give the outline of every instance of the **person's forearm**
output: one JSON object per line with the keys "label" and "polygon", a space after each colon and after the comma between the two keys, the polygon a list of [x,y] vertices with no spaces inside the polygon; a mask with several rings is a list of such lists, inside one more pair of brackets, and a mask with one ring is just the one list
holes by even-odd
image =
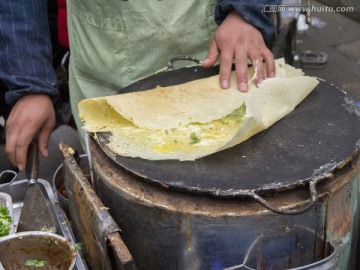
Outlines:
{"label": "person's forearm", "polygon": [[274,26],[272,21],[270,17],[270,13],[264,12],[264,6],[271,5],[279,5],[281,2],[281,0],[218,0],[217,3],[215,13],[215,19],[216,23],[221,24],[228,14],[232,11],[234,11],[241,16],[241,17],[254,26],[261,32],[265,40],[270,40],[274,31]]}
{"label": "person's forearm", "polygon": [[24,1],[16,0],[10,1],[0,1],[0,79],[6,87],[6,91],[5,98],[8,105],[14,105],[16,101],[26,94],[35,93],[48,94],[54,102],[58,95],[56,84],[56,74],[52,67],[52,57],[50,36],[47,15],[47,0],[28,0]]}

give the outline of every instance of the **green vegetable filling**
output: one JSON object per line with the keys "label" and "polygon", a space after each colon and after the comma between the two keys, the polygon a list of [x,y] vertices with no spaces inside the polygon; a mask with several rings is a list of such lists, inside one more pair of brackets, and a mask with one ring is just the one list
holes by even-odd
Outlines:
{"label": "green vegetable filling", "polygon": [[190,144],[194,144],[199,142],[200,140],[197,136],[195,132],[194,132],[190,134]]}
{"label": "green vegetable filling", "polygon": [[76,250],[81,250],[82,246],[82,244],[80,243],[75,243],[74,246]]}
{"label": "green vegetable filling", "polygon": [[8,235],[10,230],[10,225],[12,221],[11,216],[10,218],[9,212],[7,208],[3,206],[0,206],[0,237]]}
{"label": "green vegetable filling", "polygon": [[34,260],[29,259],[31,260],[26,260],[24,264],[26,265],[24,266],[39,267],[44,267],[46,263],[47,262],[42,260],[38,260],[32,259]]}

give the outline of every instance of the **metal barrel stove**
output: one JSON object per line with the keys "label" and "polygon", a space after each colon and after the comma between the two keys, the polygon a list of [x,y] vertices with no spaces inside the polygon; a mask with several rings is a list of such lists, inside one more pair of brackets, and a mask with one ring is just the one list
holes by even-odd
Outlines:
{"label": "metal barrel stove", "polygon": [[[161,187],[140,181],[134,180],[134,175],[119,168],[99,149],[96,143],[92,141],[91,145],[93,167],[95,174],[94,185],[98,195],[107,207],[122,231],[122,237],[133,256],[138,269],[288,269],[292,268],[307,269],[355,269],[355,250],[358,236],[359,222],[359,161],[358,157],[335,174],[333,178],[318,184],[318,192],[316,204],[305,212],[298,214],[277,214],[265,208],[255,200],[245,198],[229,198],[215,197],[172,191],[165,186]],[[307,186],[272,194],[266,198],[269,203],[280,209],[294,209],[309,204],[309,194]],[[319,263],[316,267],[310,268],[314,263]],[[323,264],[329,268],[322,268]]]}
{"label": "metal barrel stove", "polygon": [[[234,147],[194,161],[181,162],[172,160],[154,161],[119,156],[106,147],[109,136],[105,133],[89,134],[87,147],[92,173],[92,186],[121,231],[121,236],[133,258],[137,269],[215,269],[356,269],[356,252],[360,227],[359,206],[360,163],[359,158],[360,140],[360,111],[355,102],[343,92],[333,86],[321,81],[314,91],[292,112],[270,128]],[[174,84],[216,74],[217,70],[204,71],[199,67],[191,67],[156,74],[122,90],[126,92],[139,91],[159,85]],[[73,180],[66,179],[66,188],[69,194],[70,214],[72,201],[77,200]],[[72,218],[77,219],[82,217],[73,213]],[[65,172],[72,166],[65,166]]]}

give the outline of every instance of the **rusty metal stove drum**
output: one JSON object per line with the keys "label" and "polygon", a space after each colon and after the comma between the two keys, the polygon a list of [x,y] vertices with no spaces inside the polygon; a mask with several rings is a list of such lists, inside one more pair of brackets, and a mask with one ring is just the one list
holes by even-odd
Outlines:
{"label": "rusty metal stove drum", "polygon": [[[322,80],[315,90],[291,113],[269,129],[230,149],[190,162],[168,161],[152,161],[118,156],[106,147],[109,134],[101,133],[89,137],[88,146],[95,190],[121,229],[122,237],[134,259],[138,269],[221,269],[243,264],[245,258],[252,262],[247,269],[286,269],[290,268],[309,269],[355,269],[355,257],[359,228],[359,179],[360,165],[359,158],[360,112],[354,101],[343,92]],[[217,69],[204,70],[200,67],[191,67],[157,74],[128,87],[123,91],[140,91],[158,85],[175,84],[215,74]],[[329,257],[333,246],[337,252],[336,262],[327,268],[304,268]],[[277,249],[287,251],[276,258],[274,251],[269,249]],[[254,245],[258,247],[254,253],[249,251]],[[246,257],[249,252],[254,255]]]}

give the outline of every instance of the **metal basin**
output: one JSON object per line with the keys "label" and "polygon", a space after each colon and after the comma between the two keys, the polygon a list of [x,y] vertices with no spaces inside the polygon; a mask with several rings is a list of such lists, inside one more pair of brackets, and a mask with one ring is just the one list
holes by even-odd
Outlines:
{"label": "metal basin", "polygon": [[[61,164],[56,170],[53,177],[51,185],[53,189],[56,194],[59,201],[61,207],[64,211],[67,216],[69,216],[69,205],[66,188],[65,187],[65,181],[63,169],[63,164]],[[88,157],[85,153],[84,155],[80,155],[79,163],[79,167],[81,168],[84,173],[84,175],[89,181],[90,179],[90,170],[88,161]]]}
{"label": "metal basin", "polygon": [[30,260],[43,261],[45,265],[41,267],[42,270],[53,269],[58,269],[69,270],[74,268],[76,261],[76,250],[69,240],[59,235],[46,232],[35,231],[31,232],[25,232],[17,233],[1,238],[0,239],[0,261],[5,269],[34,269],[34,266],[26,266],[26,262]]}

